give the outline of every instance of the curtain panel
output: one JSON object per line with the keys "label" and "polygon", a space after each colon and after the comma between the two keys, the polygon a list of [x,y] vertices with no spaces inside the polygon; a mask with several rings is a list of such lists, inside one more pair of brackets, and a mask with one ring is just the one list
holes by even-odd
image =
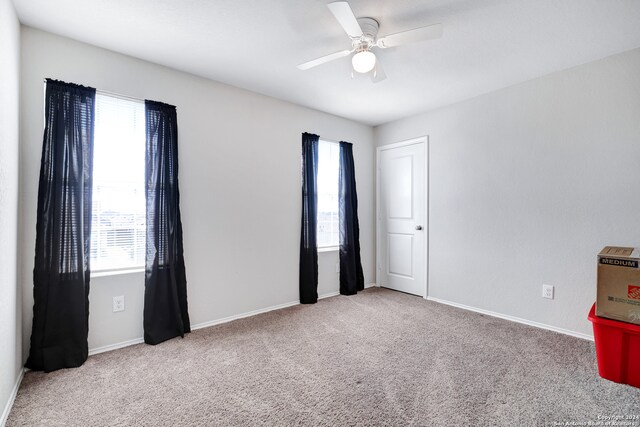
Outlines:
{"label": "curtain panel", "polygon": [[352,144],[341,141],[340,145],[339,168],[339,233],[340,291],[341,295],[352,295],[364,289],[364,277],[361,262],[359,235],[358,206],[355,175],[355,170]]}
{"label": "curtain panel", "polygon": [[316,303],[318,298],[317,290],[318,282],[317,224],[317,186],[318,164],[318,150],[319,136],[303,132],[302,139],[302,154],[301,158],[302,168],[302,209],[299,276],[300,302],[304,304]]}
{"label": "curtain panel", "polygon": [[45,102],[45,120],[37,205],[36,244],[33,278],[34,284],[33,322],[29,355],[25,366],[30,369],[48,372],[82,365],[88,356],[88,332],[90,265],[90,249],[95,96],[95,89],[49,79],[46,83]]}
{"label": "curtain panel", "polygon": [[145,100],[146,118],[146,214],[147,222],[146,245],[145,289],[143,319],[144,337],[145,342],[154,345],[164,341],[190,332],[190,323],[187,304],[187,287],[183,248],[183,233],[179,205],[178,164],[178,136],[176,107],[167,104]]}

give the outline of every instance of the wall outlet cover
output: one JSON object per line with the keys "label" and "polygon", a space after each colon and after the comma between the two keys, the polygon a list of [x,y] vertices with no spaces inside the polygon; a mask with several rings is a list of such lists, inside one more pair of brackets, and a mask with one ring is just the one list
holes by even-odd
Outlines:
{"label": "wall outlet cover", "polygon": [[543,284],[542,293],[542,297],[545,298],[550,299],[554,299],[554,286],[546,284]]}
{"label": "wall outlet cover", "polygon": [[113,297],[113,312],[120,312],[125,310],[125,303],[124,296],[115,296],[117,297]]}

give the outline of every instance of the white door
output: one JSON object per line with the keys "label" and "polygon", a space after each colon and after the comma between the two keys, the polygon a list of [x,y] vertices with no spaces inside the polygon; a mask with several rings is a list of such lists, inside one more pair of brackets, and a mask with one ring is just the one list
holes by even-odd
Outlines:
{"label": "white door", "polygon": [[427,238],[425,176],[425,138],[387,146],[383,146],[378,149],[378,261],[377,279],[378,285],[400,291],[426,297],[426,244]]}

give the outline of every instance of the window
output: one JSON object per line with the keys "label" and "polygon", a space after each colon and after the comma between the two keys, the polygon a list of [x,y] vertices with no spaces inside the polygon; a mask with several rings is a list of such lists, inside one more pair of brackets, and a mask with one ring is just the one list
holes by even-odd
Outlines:
{"label": "window", "polygon": [[339,246],[339,204],[338,200],[339,172],[339,155],[340,147],[338,143],[324,141],[320,139],[318,147],[318,177],[317,236],[317,248],[326,248]]}
{"label": "window", "polygon": [[145,261],[146,204],[145,189],[145,106],[143,101],[129,100],[97,93],[95,112],[93,174],[92,219],[91,240],[91,271],[132,269],[144,267]]}

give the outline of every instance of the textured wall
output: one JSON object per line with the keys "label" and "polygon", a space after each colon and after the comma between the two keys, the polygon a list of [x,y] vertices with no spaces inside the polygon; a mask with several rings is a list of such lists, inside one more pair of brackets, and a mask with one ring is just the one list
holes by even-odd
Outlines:
{"label": "textured wall", "polygon": [[17,246],[19,177],[19,90],[20,34],[19,24],[11,0],[0,0],[0,178],[0,396],[0,425],[2,425],[4,413],[22,366],[21,347],[21,295],[18,290]]}
{"label": "textured wall", "polygon": [[[373,131],[371,127],[173,70],[36,30],[23,27],[22,119],[23,143],[24,271],[25,341],[29,338],[31,321],[31,274],[35,236],[35,215],[43,115],[43,78],[49,77],[82,84],[130,96],[167,102],[177,106],[179,123],[181,204],[184,233],[190,315],[193,325],[297,300],[301,201],[300,166],[301,134],[307,130],[333,140],[346,140],[354,143],[361,215],[363,258],[366,282],[374,282],[374,161]],[[90,297],[90,349],[142,337],[142,315],[143,273],[131,275],[94,278]],[[335,272],[336,252],[320,254],[320,294],[338,291],[338,276]],[[112,296],[125,295],[127,309],[121,313],[111,313]]]}
{"label": "textured wall", "polygon": [[[640,50],[632,50],[615,56],[553,74],[431,112],[383,125],[375,129],[376,145],[383,145],[422,135],[430,136],[429,213],[429,296],[521,318],[585,334],[592,334],[586,316],[595,299],[596,279],[596,255],[604,245],[640,245],[640,228],[637,223],[640,209],[640,80]],[[555,285],[555,300],[541,299],[542,282]]]}

